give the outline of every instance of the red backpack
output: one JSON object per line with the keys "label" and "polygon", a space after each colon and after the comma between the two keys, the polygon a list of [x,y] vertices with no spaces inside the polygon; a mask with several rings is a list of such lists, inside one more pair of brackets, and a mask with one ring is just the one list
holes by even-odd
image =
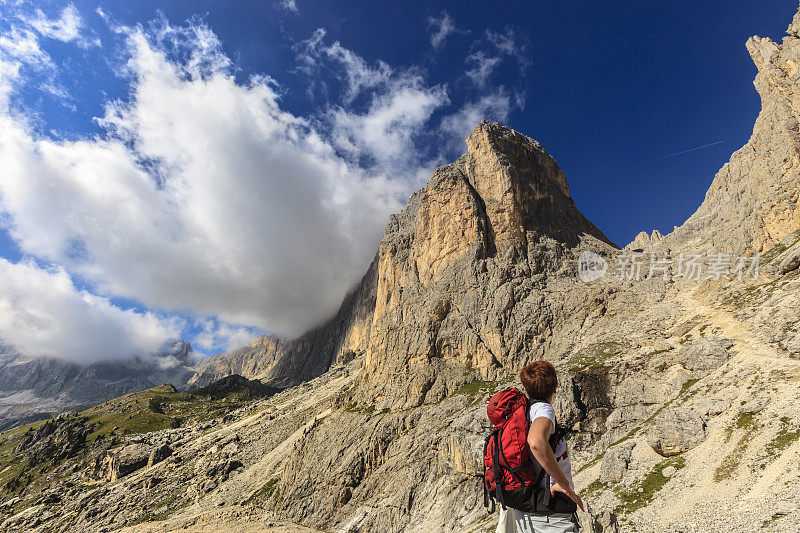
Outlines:
{"label": "red backpack", "polygon": [[538,508],[539,494],[544,472],[543,468],[534,469],[538,465],[532,455],[527,440],[530,424],[528,413],[530,402],[525,394],[513,387],[502,390],[491,397],[486,413],[495,428],[485,441],[484,452],[484,504],[488,509],[491,501],[491,514],[495,509],[495,500],[501,503],[504,510],[507,506],[527,512],[536,512]]}

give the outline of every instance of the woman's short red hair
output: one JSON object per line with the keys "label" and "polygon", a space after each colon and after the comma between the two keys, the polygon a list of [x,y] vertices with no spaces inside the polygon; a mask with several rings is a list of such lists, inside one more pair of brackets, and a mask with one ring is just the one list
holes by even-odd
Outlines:
{"label": "woman's short red hair", "polygon": [[556,371],[553,365],[546,361],[536,361],[529,364],[522,369],[520,373],[520,379],[524,388],[531,399],[543,400],[547,400],[555,393],[557,386],[557,378]]}

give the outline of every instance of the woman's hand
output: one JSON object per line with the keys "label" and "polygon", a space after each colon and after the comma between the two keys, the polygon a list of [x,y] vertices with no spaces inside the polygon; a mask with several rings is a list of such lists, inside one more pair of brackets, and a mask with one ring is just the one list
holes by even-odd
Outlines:
{"label": "woman's hand", "polygon": [[562,487],[558,482],[551,487],[551,497],[554,496],[556,492],[560,492],[564,494],[570,498],[581,510],[581,511],[585,511],[583,503],[580,497],[569,487]]}

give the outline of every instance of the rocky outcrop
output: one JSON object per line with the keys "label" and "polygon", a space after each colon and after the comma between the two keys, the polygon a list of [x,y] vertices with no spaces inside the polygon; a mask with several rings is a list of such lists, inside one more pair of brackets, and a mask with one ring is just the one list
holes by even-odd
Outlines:
{"label": "rocky outcrop", "polygon": [[241,376],[235,374],[227,376],[204,387],[191,391],[196,395],[207,396],[213,400],[221,399],[233,394],[242,395],[249,400],[267,397],[275,394],[281,390],[264,384],[258,380],[249,380]]}
{"label": "rocky outcrop", "polygon": [[380,407],[407,407],[440,400],[477,375],[484,379],[493,379],[517,368],[521,362],[542,356],[555,319],[583,305],[591,288],[563,285],[574,297],[551,298],[545,287],[558,284],[557,277],[574,268],[575,250],[587,245],[610,254],[614,245],[576,209],[562,171],[537,141],[497,124],[481,122],[467,139],[468,153],[452,164],[438,168],[425,188],[411,196],[404,210],[391,218],[378,251],[376,304],[358,397],[361,403],[375,403]]}
{"label": "rocky outcrop", "polygon": [[635,445],[635,442],[625,442],[617,446],[608,449],[602,459],[601,468],[600,481],[604,483],[620,483],[623,479],[625,473],[631,460],[632,451]]}
{"label": "rocky outcrop", "polygon": [[768,38],[752,37],[746,42],[747,49],[758,71],[753,83],[761,98],[761,109],[748,143],[735,152],[714,178],[701,206],[686,222],[664,238],[665,245],[674,250],[712,251],[726,253],[763,252],[776,245],[787,235],[800,228],[800,129],[800,68],[800,16],[796,15],[787,31],[787,35],[779,45]]}
{"label": "rocky outcrop", "polygon": [[678,353],[678,362],[682,364],[685,368],[693,372],[697,375],[706,375],[712,370],[716,369],[727,361],[729,357],[728,349],[733,345],[729,340],[721,339],[713,336],[709,336],[686,342],[681,348]]}
{"label": "rocky outcrop", "polygon": [[793,235],[791,235],[787,244],[788,248],[779,258],[778,268],[779,274],[787,274],[800,268],[800,237],[796,237],[794,233]]}
{"label": "rocky outcrop", "polygon": [[173,451],[169,445],[165,444],[155,446],[142,442],[135,442],[114,450],[106,450],[95,456],[90,463],[88,473],[88,478],[94,481],[113,482],[143,468],[152,466],[172,455]]}
{"label": "rocky outcrop", "polygon": [[648,437],[648,442],[656,453],[668,457],[680,454],[693,448],[702,442],[706,437],[706,425],[702,417],[693,410],[678,407],[668,409],[657,417]]}
{"label": "rocky outcrop", "polygon": [[29,428],[25,433],[21,441],[14,449],[14,453],[20,454],[25,457],[26,464],[29,468],[48,461],[53,462],[72,457],[83,451],[86,439],[91,431],[91,427],[87,426],[84,418],[68,415],[63,415],[55,419],[47,421],[38,428]]}

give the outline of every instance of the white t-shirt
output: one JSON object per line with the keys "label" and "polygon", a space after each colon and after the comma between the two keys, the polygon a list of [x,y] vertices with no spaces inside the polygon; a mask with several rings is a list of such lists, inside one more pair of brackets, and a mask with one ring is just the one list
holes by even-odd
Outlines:
{"label": "white t-shirt", "polygon": [[[562,471],[569,482],[571,488],[574,490],[574,485],[571,473],[571,464],[569,450],[563,438],[558,441],[554,454]],[[529,412],[531,423],[538,418],[548,418],[551,422],[551,427],[550,434],[555,432],[556,417],[554,409],[549,403],[541,402],[536,402],[531,405]],[[541,466],[537,463],[535,467],[537,475]],[[554,485],[557,482],[550,477],[550,486]],[[542,482],[543,488],[547,478],[545,477]]]}

